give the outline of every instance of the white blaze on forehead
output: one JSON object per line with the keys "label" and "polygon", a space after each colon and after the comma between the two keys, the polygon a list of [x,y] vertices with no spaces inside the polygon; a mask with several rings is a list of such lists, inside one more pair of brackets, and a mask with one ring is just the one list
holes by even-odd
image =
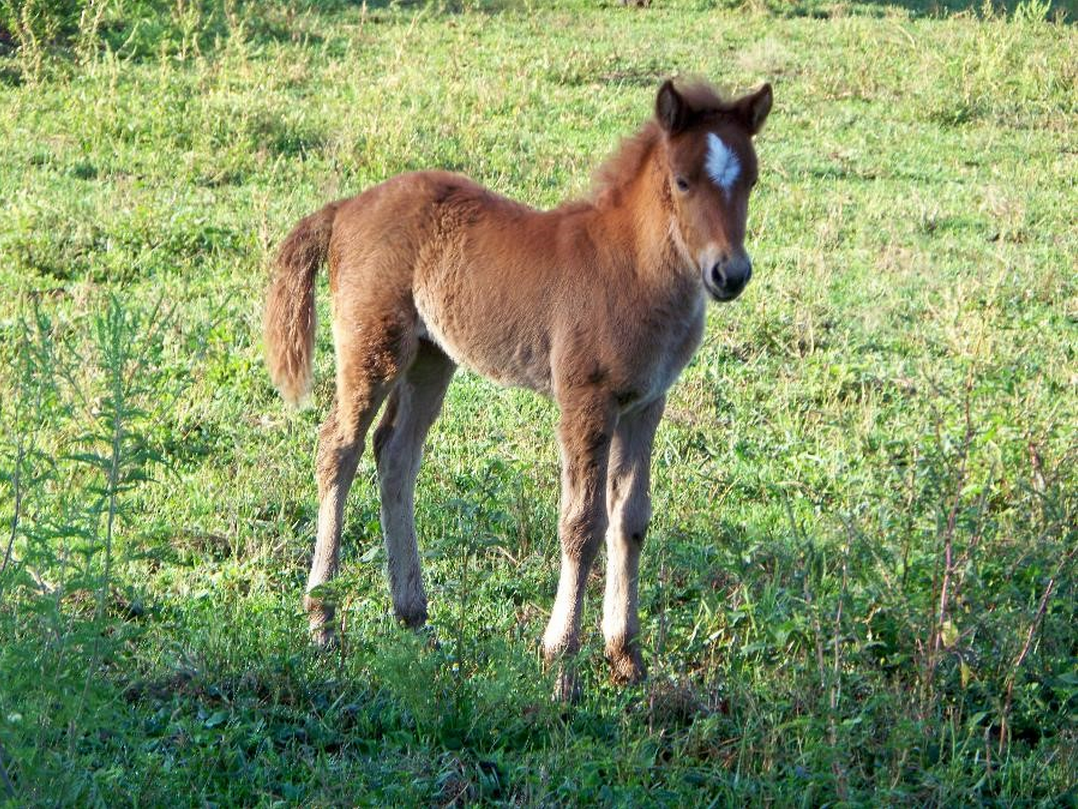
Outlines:
{"label": "white blaze on forehead", "polygon": [[736,154],[714,133],[707,133],[708,149],[705,165],[706,171],[715,184],[728,195],[739,177],[741,170],[740,162]]}

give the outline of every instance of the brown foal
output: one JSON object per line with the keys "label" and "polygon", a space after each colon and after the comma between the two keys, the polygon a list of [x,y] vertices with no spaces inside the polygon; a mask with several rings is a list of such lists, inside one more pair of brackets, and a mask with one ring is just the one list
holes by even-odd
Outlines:
{"label": "brown foal", "polygon": [[[319,502],[317,539],[307,592],[329,581],[337,571],[343,509],[367,433],[384,401],[386,408],[373,437],[393,607],[400,621],[416,627],[428,617],[414,522],[414,493],[424,440],[459,363],[503,384],[526,387],[553,398],[559,407],[561,575],[543,644],[545,658],[552,663],[578,650],[585,583],[604,536],[608,555],[602,628],[614,680],[633,683],[646,674],[637,638],[638,560],[650,516],[649,474],[652,443],[668,390],[702,340],[706,299],[735,299],[752,276],[744,243],[749,196],[759,171],[752,141],[773,105],[770,85],[735,100],[724,100],[706,84],[678,86],[668,80],[658,91],[655,115],[600,168],[592,197],[543,212],[494,194],[463,176],[435,171],[399,175],[352,198],[332,203],[299,222],[280,248],[264,321],[269,374],[285,399],[298,404],[311,390],[314,335],[314,277],[328,260],[336,363],[336,401],[320,432],[316,465]],[[323,644],[333,639],[333,606],[310,594],[305,600],[314,637]],[[558,688],[563,697],[573,693],[573,678],[563,666]]]}

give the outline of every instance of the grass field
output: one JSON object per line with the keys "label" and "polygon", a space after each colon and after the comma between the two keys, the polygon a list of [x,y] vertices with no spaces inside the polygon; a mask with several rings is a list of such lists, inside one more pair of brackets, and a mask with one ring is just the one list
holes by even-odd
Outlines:
{"label": "grass field", "polygon": [[[654,2],[647,10],[606,3],[344,4],[1,2],[0,17],[0,801],[12,805],[800,804],[1078,805],[1078,435],[1078,44],[1074,5],[748,0],[743,4]],[[406,169],[448,167],[538,207],[586,192],[590,170],[649,113],[659,80],[670,74],[702,74],[739,91],[772,80],[777,103],[758,145],[762,174],[749,217],[756,278],[738,303],[711,307],[704,345],[675,388],[656,443],[653,520],[643,563],[640,607],[650,682],[621,691],[608,683],[598,627],[602,561],[590,591],[581,666],[587,697],[571,709],[553,703],[537,649],[556,583],[557,462],[552,404],[460,372],[431,436],[419,488],[418,518],[436,643],[397,627],[389,614],[372,458],[365,456],[349,502],[341,583],[343,648],[325,656],[308,647],[300,602],[315,531],[314,441],[333,391],[329,329],[320,329],[316,406],[293,413],[274,394],[260,361],[260,301],[274,247],[300,215]]]}

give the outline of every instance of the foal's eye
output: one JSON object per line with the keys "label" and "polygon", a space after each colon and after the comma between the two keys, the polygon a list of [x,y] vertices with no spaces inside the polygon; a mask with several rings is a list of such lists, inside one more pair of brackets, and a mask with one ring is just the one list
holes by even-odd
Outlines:
{"label": "foal's eye", "polygon": [[689,189],[689,182],[685,178],[681,176],[676,176],[675,181],[676,185],[679,191],[683,192],[687,192]]}

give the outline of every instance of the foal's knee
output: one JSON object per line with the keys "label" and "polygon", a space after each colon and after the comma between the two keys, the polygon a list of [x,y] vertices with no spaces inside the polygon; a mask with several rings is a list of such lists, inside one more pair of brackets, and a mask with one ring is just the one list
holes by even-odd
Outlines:
{"label": "foal's knee", "polygon": [[605,521],[596,518],[592,515],[576,515],[563,518],[561,529],[561,541],[563,553],[570,559],[588,565],[593,562],[599,550],[605,530]]}
{"label": "foal's knee", "polygon": [[641,515],[625,520],[623,527],[624,535],[628,541],[634,548],[639,549],[643,546],[647,533],[650,521],[650,515]]}
{"label": "foal's knee", "polygon": [[646,537],[652,514],[649,498],[643,497],[628,498],[617,505],[613,519],[618,529],[618,533],[633,547],[638,550],[643,546]]}

